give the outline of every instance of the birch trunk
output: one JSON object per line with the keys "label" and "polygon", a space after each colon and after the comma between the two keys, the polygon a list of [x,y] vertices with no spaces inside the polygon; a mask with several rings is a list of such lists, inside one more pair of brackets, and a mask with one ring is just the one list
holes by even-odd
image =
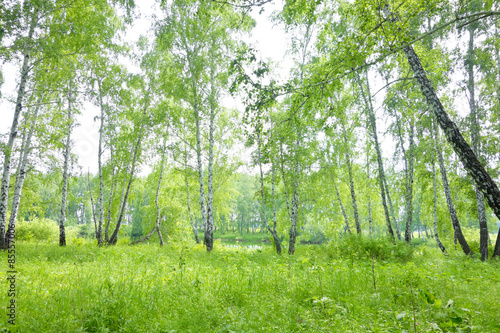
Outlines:
{"label": "birch trunk", "polygon": [[394,233],[392,227],[386,200],[385,177],[382,160],[381,151],[376,128],[376,121],[371,100],[371,93],[369,88],[368,77],[366,77],[366,85],[367,91],[365,92],[363,85],[360,78],[358,77],[358,82],[366,107],[368,119],[370,130],[371,130],[377,156],[378,170],[378,177],[381,194],[382,203],[384,210],[388,232],[393,241],[395,240]]}
{"label": "birch trunk", "polygon": [[[371,198],[369,190],[367,190],[368,198],[367,197],[368,205],[368,219],[369,231],[369,235],[371,238],[373,234],[372,217],[372,213],[371,208],[372,210],[371,203]],[[368,146],[367,149],[367,162],[366,166],[367,178],[367,185],[370,181],[370,168],[369,159]]]}
{"label": "birch trunk", "polygon": [[89,196],[90,196],[91,202],[92,218],[94,223],[95,229],[95,233],[97,236],[97,221],[95,211],[95,205],[93,196],[92,191],[90,185],[90,177],[89,172],[88,170],[87,176],[87,180]]}
{"label": "birch trunk", "polygon": [[214,69],[212,66],[210,74],[211,75],[210,79],[211,91],[209,103],[210,105],[209,136],[208,166],[207,201],[207,214],[205,231],[204,236],[204,240],[207,251],[210,252],[213,248],[213,232],[214,224],[213,197],[214,193],[213,184],[213,175],[214,153],[214,141],[215,119],[216,108],[215,101],[215,86]]}
{"label": "birch trunk", "polygon": [[414,125],[412,120],[410,120],[409,146],[408,155],[408,165],[406,190],[406,209],[407,217],[406,215],[405,236],[405,241],[409,244],[411,243],[412,229],[413,207],[412,203],[413,197],[413,190],[414,156]]}
{"label": "birch trunk", "polygon": [[281,254],[282,250],[281,247],[281,243],[278,237],[277,232],[277,219],[276,212],[275,191],[275,171],[274,162],[275,161],[271,160],[272,183],[272,201],[273,207],[272,205],[273,213],[273,227],[272,232],[274,243],[275,248],[278,254]]}
{"label": "birch trunk", "polygon": [[300,172],[299,163],[298,148],[301,144],[300,139],[300,133],[297,133],[297,137],[295,151],[295,157],[294,178],[292,189],[293,191],[292,196],[291,219],[291,226],[289,232],[289,243],[288,254],[293,255],[295,251],[295,247],[297,231],[298,216],[299,194],[299,182]]}
{"label": "birch trunk", "polygon": [[[206,223],[207,219],[206,220],[205,199],[204,187],[203,176],[203,168],[201,156],[201,141],[200,126],[199,111],[196,106],[195,109],[196,133],[196,149],[197,159],[198,177],[200,193],[200,200],[199,200],[201,215],[203,223]],[[206,227],[204,231],[206,234]],[[205,235],[204,237],[204,244],[205,242]]]}
{"label": "birch trunk", "polygon": [[160,243],[160,247],[164,245],[164,242],[162,234],[160,228],[160,215],[159,198],[159,194],[162,182],[163,174],[164,170],[164,166],[166,151],[166,141],[165,139],[162,151],[162,156],[160,166],[160,174],[155,196],[156,218],[155,224],[157,233],[158,233]]}
{"label": "birch trunk", "polygon": [[400,239],[401,241],[401,232],[398,220],[396,217],[393,206],[392,200],[390,195],[389,186],[388,186],[386,177],[384,175],[384,183],[387,199],[387,200],[389,207],[390,215],[394,224],[394,231],[399,241]]}
{"label": "birch trunk", "polygon": [[[451,120],[445,111],[430,82],[425,73],[418,57],[412,47],[409,46],[404,48],[405,54],[423,93],[435,115],[438,123],[443,130],[447,139],[460,159],[464,167],[486,199],[490,207],[498,218],[500,218],[500,191],[497,185],[483,167],[470,147],[463,137],[458,128]],[[494,255],[500,255],[500,243],[497,242]],[[497,239],[500,240],[500,231]]]}
{"label": "birch trunk", "polygon": [[59,236],[59,246],[66,246],[65,227],[67,204],[67,191],[69,174],[68,169],[69,169],[70,153],[71,136],[72,126],[72,115],[73,111],[72,106],[72,97],[70,92],[69,98],[68,109],[68,130],[65,147],[64,156],[63,176],[62,185],[62,194],[60,215],[59,226],[60,231]]}
{"label": "birch trunk", "polygon": [[36,106],[33,114],[31,117],[31,122],[29,126],[29,132],[28,132],[24,143],[22,147],[19,163],[16,179],[11,207],[11,213],[8,227],[6,235],[6,247],[9,247],[11,241],[14,237],[15,233],[15,225],[19,208],[22,191],[25,178],[27,172],[28,158],[31,151],[31,142],[33,134],[35,130],[36,122],[39,110],[41,106],[42,97],[39,102]]}
{"label": "birch trunk", "polygon": [[101,110],[100,121],[99,137],[98,150],[98,166],[99,188],[97,203],[98,221],[97,225],[96,236],[98,242],[98,246],[101,247],[103,244],[103,240],[102,233],[104,217],[104,186],[102,166],[102,161],[103,149],[102,145],[104,128],[105,113],[104,108],[102,94],[102,90],[101,83],[98,79],[99,96],[100,112]]}
{"label": "birch trunk", "polygon": [[[471,126],[471,138],[472,150],[479,159],[480,155],[479,147],[480,143],[480,132],[475,99],[474,63],[474,37],[475,29],[471,24],[469,27],[469,40],[467,60],[467,66],[468,82],[467,86],[469,93],[469,99]],[[480,246],[481,260],[488,260],[488,240],[489,236],[483,195],[476,185],[474,186],[476,195],[477,209],[480,231]]]}
{"label": "birch trunk", "polygon": [[351,230],[346,212],[337,186],[335,178],[331,177],[333,178],[334,187],[336,192],[336,195],[340,205],[342,214],[344,218],[345,223],[345,227],[347,231],[347,232],[351,233]]}
{"label": "birch trunk", "polygon": [[[200,244],[200,241],[198,235],[198,230],[193,220],[191,212],[190,201],[189,183],[188,180],[187,171],[185,174],[185,179],[187,195],[187,202],[188,216],[193,233],[195,237],[196,244]],[[187,146],[185,149],[185,164],[187,167]]]}
{"label": "birch trunk", "polygon": [[285,193],[285,199],[287,208],[287,212],[290,217],[291,217],[291,211],[289,201],[289,197],[288,188],[285,176],[284,167],[284,162],[283,145],[281,141],[280,143],[280,158],[281,156],[280,163],[280,169],[282,174],[284,191]]}
{"label": "birch trunk", "polygon": [[447,252],[444,246],[440,240],[438,235],[437,222],[438,218],[437,217],[437,192],[435,163],[434,159],[434,155],[433,154],[432,161],[433,183],[434,206],[433,208],[434,222],[433,226],[434,228],[434,237],[441,251],[447,256]]}
{"label": "birch trunk", "polygon": [[125,214],[125,210],[129,193],[134,176],[136,164],[138,157],[142,139],[143,134],[141,130],[135,146],[129,179],[126,187],[124,195],[122,201],[116,227],[115,227],[114,231],[109,240],[108,245],[116,245],[118,238],[118,234]]}
{"label": "birch trunk", "polygon": [[352,170],[352,164],[349,147],[348,144],[347,135],[345,131],[345,129],[343,129],[343,133],[344,141],[346,145],[346,161],[348,168],[349,181],[350,189],[351,196],[355,223],[357,234],[361,234],[361,228],[359,220],[358,210],[357,205],[356,196],[353,177]]}
{"label": "birch trunk", "polygon": [[[143,243],[149,240],[156,231],[158,230],[156,224],[155,225],[152,229],[145,237],[141,239],[130,243],[130,245],[134,245],[139,243]],[[162,242],[161,245],[163,245]]]}
{"label": "birch trunk", "polygon": [[113,157],[113,149],[111,143],[110,145],[110,161],[112,173],[111,178],[112,182],[111,183],[111,189],[109,194],[109,198],[107,212],[107,219],[105,231],[105,237],[104,242],[107,243],[109,242],[109,229],[111,220],[112,210],[112,203],[116,184],[116,180],[114,180],[115,176],[115,173]]}
{"label": "birch trunk", "polygon": [[433,121],[432,128],[434,139],[436,153],[438,158],[438,162],[440,169],[443,185],[444,190],[447,204],[454,231],[454,237],[457,239],[461,246],[463,251],[466,255],[471,255],[472,252],[462,232],[460,225],[453,203],[450,189],[445,168],[444,161],[440,147],[439,134],[435,125]]}
{"label": "birch trunk", "polygon": [[260,134],[257,130],[257,144],[258,160],[260,172],[261,197],[262,201],[261,206],[261,219],[267,230],[271,233],[277,254],[281,254],[281,248],[279,240],[277,236],[276,229],[276,219],[274,197],[274,174],[272,175],[273,179],[272,189],[273,193],[273,203],[274,225],[274,229],[271,229],[267,220],[265,212],[265,205],[264,182],[264,176],[262,166],[261,149],[261,145]]}
{"label": "birch trunk", "polygon": [[[30,53],[28,47],[25,47],[23,54],[23,62],[20,75],[20,82],[18,90],[14,114],[11,127],[10,129],[8,142],[4,150],[4,160],[2,178],[0,190],[0,249],[6,249],[6,240],[5,235],[7,211],[8,199],[10,180],[11,156],[18,128],[19,120],[22,110],[22,105],[25,93],[26,84],[28,80],[28,76],[30,69],[29,63],[30,57]],[[35,24],[37,20],[36,11],[31,22],[27,38],[27,40],[31,40],[34,34]]]}

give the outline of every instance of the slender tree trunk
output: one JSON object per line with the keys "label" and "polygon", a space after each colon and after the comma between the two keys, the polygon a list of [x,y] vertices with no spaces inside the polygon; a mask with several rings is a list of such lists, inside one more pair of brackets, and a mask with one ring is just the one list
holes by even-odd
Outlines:
{"label": "slender tree trunk", "polygon": [[275,248],[277,252],[277,254],[281,254],[282,250],[281,247],[281,243],[279,238],[277,234],[277,219],[276,212],[275,191],[275,169],[274,162],[275,161],[271,160],[272,183],[272,201],[273,207],[272,205],[273,213],[273,227],[272,232]]}
{"label": "slender tree trunk", "polygon": [[[68,107],[68,130],[64,154],[63,178],[62,185],[62,195],[60,215],[59,226],[60,231],[59,238],[59,246],[66,246],[65,226],[67,205],[67,191],[69,174],[70,148],[71,141],[72,121],[72,115],[73,111],[72,106],[72,97],[70,92]],[[69,88],[72,89],[72,87]]]}
{"label": "slender tree trunk", "polygon": [[354,217],[357,234],[361,234],[361,226],[359,220],[358,210],[357,205],[356,196],[353,177],[352,167],[352,163],[350,153],[350,149],[348,143],[347,135],[344,127],[343,132],[344,141],[346,145],[346,153],[345,153],[348,170],[350,189],[353,208]]}
{"label": "slender tree trunk", "polygon": [[336,183],[336,179],[332,176],[333,181],[334,185],[334,190],[335,188],[337,198],[340,205],[341,211],[344,218],[345,223],[345,227],[347,231],[347,232],[351,233],[351,230],[346,212]]}
{"label": "slender tree trunk", "polygon": [[89,170],[87,174],[87,179],[88,191],[90,196],[91,202],[92,218],[94,223],[95,231],[96,236],[97,234],[97,220],[95,212],[95,205],[91,187],[90,184],[91,184],[90,179]]}
{"label": "slender tree trunk", "polygon": [[285,195],[285,199],[287,208],[287,212],[290,217],[291,217],[291,211],[289,201],[289,197],[288,188],[285,176],[284,166],[284,162],[283,145],[281,141],[280,143],[280,158],[281,156],[280,163],[280,169],[282,174],[283,184]]}
{"label": "slender tree trunk", "polygon": [[437,192],[435,163],[434,159],[434,155],[433,154],[432,161],[433,183],[434,206],[433,208],[434,222],[433,227],[434,225],[434,237],[441,251],[446,255],[447,255],[447,251],[442,243],[439,238],[437,226]]}
{"label": "slender tree trunk", "polygon": [[385,188],[387,200],[389,207],[390,215],[394,224],[394,231],[399,241],[400,239],[401,241],[401,231],[399,225],[398,219],[396,217],[393,206],[392,200],[390,194],[389,187],[387,181],[387,177],[386,179],[385,175],[383,180]]}
{"label": "slender tree trunk", "polygon": [[19,208],[23,186],[25,178],[27,172],[28,158],[31,151],[31,143],[33,134],[35,131],[36,121],[43,97],[41,97],[38,104],[35,107],[33,115],[31,115],[31,121],[27,135],[21,151],[18,169],[16,179],[11,207],[11,213],[8,227],[6,235],[6,239],[7,249],[10,245],[10,242],[13,237],[9,236],[15,234],[15,225]]}
{"label": "slender tree trunk", "polygon": [[[196,244],[200,244],[200,241],[198,235],[198,229],[193,220],[191,212],[190,201],[189,183],[188,178],[187,171],[185,174],[185,180],[187,195],[187,202],[188,216],[191,228],[195,237]],[[185,165],[187,168],[187,146],[186,144],[185,148],[184,157]]]}
{"label": "slender tree trunk", "polygon": [[382,159],[381,151],[376,128],[376,121],[372,105],[370,89],[369,88],[368,78],[366,75],[366,87],[367,91],[365,92],[361,79],[357,77],[360,89],[365,102],[369,125],[371,130],[377,156],[378,170],[379,175],[378,179],[381,192],[381,197],[385,215],[387,228],[390,236],[394,242],[395,240],[388,209],[387,205],[386,196],[386,190],[384,185],[385,181],[385,176]]}
{"label": "slender tree trunk", "polygon": [[[203,169],[201,153],[201,141],[200,126],[199,111],[196,106],[195,109],[196,131],[196,149],[197,159],[198,177],[200,193],[200,198],[199,202],[200,206],[202,220],[204,224],[206,224],[207,218],[206,219],[205,200],[204,186],[203,177]],[[207,233],[206,226],[204,232]],[[206,241],[204,235],[204,243]]]}
{"label": "slender tree trunk", "polygon": [[204,236],[205,245],[208,252],[210,252],[213,248],[214,211],[213,200],[214,191],[213,186],[213,176],[214,154],[214,142],[215,120],[216,107],[215,102],[215,85],[214,70],[213,66],[210,70],[210,80],[211,92],[209,100],[210,109],[209,132],[208,172],[207,205],[207,213],[206,226]]}
{"label": "slender tree trunk", "polygon": [[141,129],[135,146],[131,168],[130,175],[125,191],[122,202],[116,226],[113,233],[110,238],[108,244],[111,245],[116,245],[118,239],[118,235],[125,213],[126,205],[132,182],[133,182],[136,164],[139,154],[143,134]]}
{"label": "slender tree trunk", "polygon": [[[469,40],[467,60],[467,66],[468,82],[467,86],[469,93],[469,100],[471,124],[471,139],[472,149],[475,155],[479,158],[480,156],[480,151],[479,147],[480,143],[480,131],[475,99],[474,63],[474,38],[475,28],[471,25],[469,25]],[[477,209],[480,231],[480,246],[481,260],[488,260],[488,240],[489,236],[483,195],[476,185],[474,186],[476,195]]]}
{"label": "slender tree trunk", "polygon": [[161,163],[160,164],[160,172],[159,179],[156,191],[155,199],[156,215],[156,223],[155,221],[156,230],[158,234],[160,242],[160,246],[164,245],[163,237],[160,228],[160,209],[158,200],[159,198],[159,194],[162,182],[164,167],[165,158],[166,152],[166,141],[165,139],[162,151]]}
{"label": "slender tree trunk", "polygon": [[[372,215],[371,198],[369,190],[367,190],[368,199],[367,197],[368,205],[368,216],[369,232],[369,236],[372,237],[373,233],[372,219]],[[367,148],[367,162],[366,166],[367,178],[367,185],[369,184],[370,180],[370,170],[369,157],[368,146]]]}
{"label": "slender tree trunk", "polygon": [[445,168],[444,161],[440,147],[439,133],[438,132],[436,126],[433,121],[432,125],[432,129],[434,138],[435,148],[438,159],[438,163],[440,168],[443,185],[444,190],[447,204],[454,231],[454,235],[460,244],[464,253],[471,256],[472,252],[462,232],[460,225],[453,203],[450,189]]}
{"label": "slender tree trunk", "polygon": [[407,216],[406,217],[405,236],[405,240],[409,245],[411,242],[412,229],[413,211],[413,203],[412,205],[413,197],[413,185],[414,161],[414,128],[413,121],[410,120],[409,146],[408,166],[407,178],[406,209]]}
{"label": "slender tree trunk", "polygon": [[[130,243],[130,245],[134,245],[139,243],[143,243],[149,240],[153,235],[158,230],[156,224],[155,225],[152,229],[145,237],[141,239]],[[163,245],[162,243],[159,245]]]}
{"label": "slender tree trunk", "polygon": [[99,188],[97,203],[98,220],[96,234],[98,245],[100,248],[103,244],[103,237],[102,233],[104,217],[104,186],[102,165],[102,161],[103,149],[102,144],[104,132],[105,112],[103,103],[101,82],[98,79],[99,93],[99,101],[101,114],[100,117],[99,141],[98,146],[98,166]]}
{"label": "slender tree trunk", "polygon": [[291,216],[291,226],[289,232],[289,243],[288,254],[293,255],[295,251],[296,238],[297,232],[298,213],[299,205],[299,182],[300,172],[298,150],[301,144],[300,139],[300,134],[297,129],[297,137],[295,151],[295,158],[294,177],[292,189],[293,191],[292,195]]}
{"label": "slender tree trunk", "polygon": [[[268,223],[266,218],[265,207],[264,182],[264,176],[262,167],[261,146],[260,133],[257,129],[257,144],[258,160],[260,172],[261,197],[262,200],[261,205],[261,218],[266,229],[271,233],[277,254],[281,254],[281,248],[279,240],[277,236],[276,229],[276,218],[274,206],[274,196],[273,198],[273,204],[274,224],[274,229],[271,229]],[[274,173],[273,176],[273,186],[272,190],[274,195]]]}
{"label": "slender tree trunk", "polygon": [[115,176],[113,153],[112,145],[110,143],[110,162],[112,171],[111,180],[111,189],[110,189],[108,205],[107,212],[107,218],[105,232],[105,237],[104,241],[109,244],[109,229],[111,221],[112,209],[112,205],[116,183]]}
{"label": "slender tree trunk", "polygon": [[[15,139],[17,135],[19,119],[22,111],[22,105],[25,93],[26,84],[28,80],[28,76],[30,69],[29,63],[30,57],[29,47],[25,47],[23,54],[23,63],[21,69],[20,83],[18,88],[17,97],[14,114],[7,144],[4,150],[4,160],[2,178],[0,190],[0,249],[6,249],[6,243],[5,232],[6,226],[7,210],[10,179],[11,157]],[[35,24],[37,20],[36,11],[32,19],[28,33],[27,40],[31,40],[34,34]]]}

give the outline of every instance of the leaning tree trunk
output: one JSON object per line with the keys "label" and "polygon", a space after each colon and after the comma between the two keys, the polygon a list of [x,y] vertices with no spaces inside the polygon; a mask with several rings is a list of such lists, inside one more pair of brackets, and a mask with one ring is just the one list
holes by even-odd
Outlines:
{"label": "leaning tree trunk", "polygon": [[[460,159],[469,175],[474,179],[476,185],[485,197],[490,207],[500,220],[500,191],[496,184],[479,161],[469,145],[465,140],[456,125],[452,122],[441,103],[424,71],[419,59],[411,45],[404,48],[405,54],[423,93],[435,115],[438,123],[443,130],[447,139]],[[499,252],[495,251],[494,255],[500,255],[500,245],[497,241],[495,247]],[[500,240],[500,230],[499,232],[498,240]]]}
{"label": "leaning tree trunk", "polygon": [[356,196],[353,177],[352,167],[352,163],[350,153],[350,148],[348,145],[348,141],[346,132],[344,127],[343,132],[344,141],[346,145],[346,154],[345,152],[346,161],[348,168],[349,181],[351,197],[352,201],[354,217],[357,234],[361,234],[361,226],[359,220],[358,210],[357,205]]}
{"label": "leaning tree trunk", "polygon": [[447,255],[447,251],[442,243],[439,238],[437,226],[437,192],[435,163],[434,159],[434,155],[433,154],[432,161],[433,183],[434,205],[433,209],[434,221],[433,228],[434,226],[434,237],[439,247],[444,254]]}
{"label": "leaning tree trunk", "polygon": [[59,236],[59,246],[66,246],[65,226],[67,205],[67,191],[69,174],[68,170],[69,166],[70,154],[71,134],[72,128],[72,97],[70,92],[68,107],[68,130],[64,154],[63,178],[62,185],[62,195],[60,215],[59,226],[60,231]]}
{"label": "leaning tree trunk", "polygon": [[394,233],[392,227],[386,200],[386,192],[384,184],[385,182],[385,174],[384,172],[381,151],[376,128],[376,121],[371,100],[371,93],[369,88],[368,77],[366,77],[366,84],[367,92],[365,92],[361,79],[357,77],[359,86],[365,103],[368,118],[369,126],[371,130],[377,156],[378,170],[379,175],[378,179],[381,192],[381,197],[385,215],[387,228],[390,235],[393,241],[395,240]]}
{"label": "leaning tree trunk", "polygon": [[[261,204],[261,218],[266,228],[272,235],[274,244],[275,244],[275,248],[278,254],[281,254],[281,246],[280,246],[276,231],[276,221],[275,219],[274,229],[271,229],[268,223],[266,218],[265,207],[264,182],[264,176],[262,167],[261,146],[260,133],[257,129],[257,145],[258,159],[260,174],[261,196],[262,201]],[[273,196],[274,194],[274,182],[273,184]],[[274,205],[274,197],[273,199],[273,207]],[[274,173],[273,176],[273,183],[274,181]]]}
{"label": "leaning tree trunk", "polygon": [[[143,243],[149,240],[157,230],[157,228],[156,223],[155,225],[152,229],[145,237],[141,239],[130,243],[130,245],[134,245],[136,244]],[[161,245],[163,245],[162,242]]]}
{"label": "leaning tree trunk", "polygon": [[[475,97],[474,65],[474,35],[475,29],[471,24],[469,27],[469,41],[467,61],[467,66],[468,82],[467,86],[469,93],[469,100],[471,124],[471,139],[472,149],[475,155],[479,158],[480,154],[479,148],[480,140],[479,125],[476,106]],[[480,246],[481,260],[488,260],[488,229],[483,195],[476,185],[475,190],[477,206],[477,210],[480,230]]]}
{"label": "leaning tree trunk", "polygon": [[[30,52],[28,47],[25,47],[23,55],[23,63],[21,68],[19,88],[18,87],[17,97],[14,114],[7,144],[4,150],[4,159],[2,179],[0,190],[0,248],[5,249],[6,247],[5,235],[7,211],[9,188],[10,179],[11,157],[15,139],[17,135],[19,119],[21,114],[26,85],[30,68],[29,64],[30,56]],[[28,41],[32,39],[34,32],[37,14],[34,14],[30,27],[27,39]]]}
{"label": "leaning tree trunk", "polygon": [[390,215],[394,224],[394,231],[399,241],[400,239],[401,241],[401,232],[399,224],[395,214],[393,205],[392,200],[390,194],[390,192],[386,177],[384,175],[384,180],[383,180],[385,188],[388,205],[389,207]]}
{"label": "leaning tree trunk", "polygon": [[336,183],[336,179],[332,176],[333,181],[334,185],[334,188],[336,192],[337,199],[338,199],[342,214],[344,218],[345,223],[345,227],[347,231],[347,232],[351,233],[351,230],[346,212]]}
{"label": "leaning tree trunk", "polygon": [[440,169],[443,185],[444,190],[447,204],[454,231],[454,237],[457,239],[466,255],[471,255],[472,252],[462,232],[458,218],[453,203],[450,189],[445,168],[444,161],[440,147],[439,134],[435,125],[432,121],[432,131],[434,139],[435,149],[438,158],[438,162]]}
{"label": "leaning tree trunk", "polygon": [[11,213],[9,221],[8,229],[6,235],[6,247],[9,247],[14,234],[15,234],[15,225],[19,208],[22,191],[25,178],[27,173],[28,157],[31,151],[31,143],[33,134],[35,130],[36,122],[39,110],[41,106],[41,102],[43,98],[42,96],[39,102],[36,106],[34,112],[32,116],[28,134],[27,135],[21,152],[17,174],[16,179],[11,207]]}
{"label": "leaning tree trunk", "polygon": [[125,191],[123,197],[117,222],[114,231],[109,240],[108,245],[116,245],[118,239],[118,235],[125,213],[126,205],[132,182],[133,182],[136,164],[138,157],[142,139],[143,131],[141,129],[135,146],[131,168],[130,175],[126,188],[124,188]]}

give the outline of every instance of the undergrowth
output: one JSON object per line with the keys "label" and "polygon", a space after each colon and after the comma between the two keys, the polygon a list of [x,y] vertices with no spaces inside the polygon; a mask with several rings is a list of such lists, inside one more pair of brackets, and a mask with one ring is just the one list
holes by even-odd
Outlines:
{"label": "undergrowth", "polygon": [[[435,249],[419,247],[409,250],[383,242],[379,247],[363,239],[353,243],[339,239],[338,244],[350,245],[345,249],[340,246],[298,246],[295,256],[275,255],[270,246],[254,251],[237,248],[224,248],[218,243],[212,253],[207,253],[201,245],[168,244],[162,248],[156,245],[98,247],[88,242],[62,249],[56,245],[24,243],[17,244],[17,317],[15,326],[7,325],[5,314],[1,315],[0,327],[16,332],[320,332],[500,332],[500,287],[500,263],[496,261],[486,263],[456,255],[445,258]],[[6,270],[7,258],[3,257],[4,269],[0,272],[1,288],[7,289]],[[1,292],[0,304],[8,304],[7,294]]]}

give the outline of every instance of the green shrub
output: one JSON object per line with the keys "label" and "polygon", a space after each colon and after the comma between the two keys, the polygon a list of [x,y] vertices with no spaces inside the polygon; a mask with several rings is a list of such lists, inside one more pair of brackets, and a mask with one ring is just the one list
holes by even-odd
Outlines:
{"label": "green shrub", "polygon": [[75,226],[75,228],[77,231],[77,237],[86,238],[95,238],[95,228],[94,224],[80,224],[82,225]]}
{"label": "green shrub", "polygon": [[361,259],[372,258],[379,260],[393,260],[403,262],[409,261],[413,257],[414,248],[403,242],[399,241],[394,244],[389,238],[369,238],[361,235],[347,234],[336,240],[332,240],[327,248],[330,255],[344,257]]}
{"label": "green shrub", "polygon": [[15,239],[18,241],[29,241],[52,242],[57,242],[59,235],[59,228],[56,222],[52,220],[44,218],[36,218],[30,221],[22,221],[18,222],[16,226]]}

